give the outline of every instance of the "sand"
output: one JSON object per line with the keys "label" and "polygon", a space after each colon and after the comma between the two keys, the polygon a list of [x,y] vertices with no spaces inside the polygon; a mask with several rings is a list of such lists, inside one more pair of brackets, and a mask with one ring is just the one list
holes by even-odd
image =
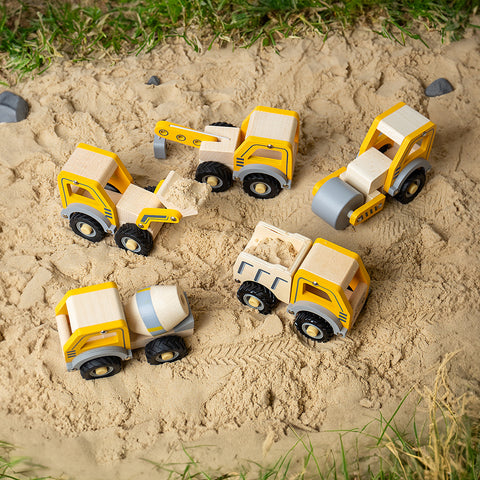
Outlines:
{"label": "sand", "polygon": [[[362,29],[344,37],[297,39],[280,42],[278,53],[255,46],[248,50],[215,47],[198,55],[178,40],[142,56],[77,64],[60,58],[48,71],[11,89],[28,100],[32,111],[23,123],[0,124],[0,439],[16,443],[37,462],[49,465],[54,473],[89,479],[133,478],[154,468],[141,458],[159,462],[184,459],[180,445],[214,445],[193,451],[209,465],[235,469],[247,459],[269,464],[294,443],[292,430],[309,436],[320,456],[334,444],[321,430],[360,427],[382,412],[387,417],[410,389],[431,385],[438,365],[448,352],[459,351],[448,367],[450,387],[456,396],[468,393],[479,399],[479,306],[480,170],[479,153],[480,55],[478,32],[457,43],[440,43],[437,37],[427,37],[430,49],[415,41],[404,47]],[[196,216],[163,227],[149,258],[139,257],[116,248],[112,236],[95,245],[74,235],[61,215],[56,175],[80,141],[117,153],[140,186],[155,184],[173,169],[186,178],[193,178],[199,151],[179,145],[169,145],[167,160],[156,160],[153,155],[153,130],[157,120],[167,120],[197,129],[219,120],[239,125],[257,104],[297,110],[301,119],[301,138],[292,189],[263,202],[247,196],[237,183],[229,191],[209,197]],[[323,237],[360,254],[372,279],[372,292],[351,334],[324,345],[307,345],[298,338],[284,304],[265,318],[237,301],[231,266],[261,220],[310,238]],[[155,284],[179,284],[188,295],[196,321],[196,334],[186,340],[191,353],[179,363],[153,367],[139,350],[115,378],[84,382],[78,372],[68,373],[61,355],[53,309],[67,290],[107,281],[117,281],[124,302],[138,289]],[[405,206],[390,198],[382,213],[355,228],[337,232],[310,212],[311,190],[316,181],[354,159],[374,116],[402,100],[438,124],[426,187],[415,201]],[[456,90],[442,97],[426,98],[423,88],[439,77],[447,77]],[[159,87],[144,84],[152,74],[161,78]],[[413,400],[399,419],[410,417]]]}

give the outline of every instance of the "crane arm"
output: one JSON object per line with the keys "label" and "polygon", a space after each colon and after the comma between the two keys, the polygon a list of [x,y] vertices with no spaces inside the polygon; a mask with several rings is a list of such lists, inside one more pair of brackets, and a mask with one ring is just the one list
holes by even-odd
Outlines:
{"label": "crane arm", "polygon": [[154,130],[155,134],[162,138],[189,146],[200,148],[201,142],[206,141],[214,142],[219,141],[219,137],[195,130],[176,124],[166,121],[158,121]]}

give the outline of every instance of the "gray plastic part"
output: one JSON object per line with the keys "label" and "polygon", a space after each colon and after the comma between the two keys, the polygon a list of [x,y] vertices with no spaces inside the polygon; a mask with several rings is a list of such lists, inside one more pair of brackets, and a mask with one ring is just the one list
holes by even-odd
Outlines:
{"label": "gray plastic part", "polygon": [[117,347],[102,347],[86,351],[79,355],[74,358],[71,362],[67,362],[67,371],[78,370],[85,363],[96,358],[99,358],[109,356],[113,356],[118,357],[122,360],[130,359],[132,356],[132,351],[128,349],[121,347],[115,346]]}
{"label": "gray plastic part", "polygon": [[312,211],[335,229],[342,230],[346,228],[349,224],[349,212],[359,208],[365,201],[363,194],[337,177],[333,177],[321,186],[315,195],[312,202]]}
{"label": "gray plastic part", "polygon": [[330,324],[332,328],[335,335],[340,335],[345,336],[348,330],[343,326],[338,318],[333,315],[330,311],[323,307],[314,303],[306,301],[299,301],[293,304],[289,304],[287,307],[288,312],[295,315],[302,311],[306,311],[317,315],[321,317]]}
{"label": "gray plastic part", "polygon": [[194,319],[188,300],[187,296],[184,292],[185,298],[186,298],[189,311],[188,316],[174,328],[174,333],[178,333],[194,329]]}
{"label": "gray plastic part", "polygon": [[61,210],[61,216],[69,219],[72,214],[77,213],[82,213],[87,215],[91,217],[98,222],[107,233],[114,234],[116,229],[115,225],[111,224],[111,223],[107,217],[101,214],[95,209],[86,205],[78,203],[73,203]]}
{"label": "gray plastic part", "polygon": [[439,78],[426,87],[425,92],[426,96],[431,97],[435,97],[443,95],[451,92],[454,90],[452,85],[447,79],[443,78]]}
{"label": "gray plastic part", "polygon": [[421,168],[428,172],[432,168],[430,163],[424,159],[418,158],[409,163],[400,173],[397,177],[392,185],[388,191],[388,194],[393,197],[398,193],[403,183],[408,177],[412,173],[416,170]]}
{"label": "gray plastic part", "polygon": [[0,123],[15,123],[25,119],[29,112],[29,108],[27,102],[21,97],[9,91],[6,91],[0,94]]}
{"label": "gray plastic part", "polygon": [[147,85],[152,85],[156,86],[160,85],[160,80],[158,76],[154,75],[153,76],[152,75],[148,81],[147,80]]}
{"label": "gray plastic part", "polygon": [[287,180],[284,174],[279,170],[273,167],[266,165],[256,164],[252,164],[243,167],[238,171],[233,171],[233,178],[243,181],[246,176],[253,173],[260,173],[268,175],[276,179],[279,183],[281,187],[287,189],[291,188],[291,180]]}
{"label": "gray plastic part", "polygon": [[167,157],[167,152],[166,139],[155,134],[154,135],[154,157],[157,159],[166,159]]}

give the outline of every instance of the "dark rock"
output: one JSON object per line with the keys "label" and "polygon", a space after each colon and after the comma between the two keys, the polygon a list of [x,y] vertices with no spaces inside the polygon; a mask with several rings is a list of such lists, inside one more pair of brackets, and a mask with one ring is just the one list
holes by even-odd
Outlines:
{"label": "dark rock", "polygon": [[157,86],[160,85],[160,80],[158,76],[151,76],[147,83],[147,85],[153,85]]}
{"label": "dark rock", "polygon": [[5,91],[0,94],[0,123],[13,123],[18,122],[25,119],[29,112],[29,108],[27,103],[24,99],[17,95],[9,91]]}
{"label": "dark rock", "polygon": [[434,97],[443,95],[449,93],[453,91],[453,87],[447,79],[443,78],[439,78],[426,87],[425,92],[426,96],[430,97]]}

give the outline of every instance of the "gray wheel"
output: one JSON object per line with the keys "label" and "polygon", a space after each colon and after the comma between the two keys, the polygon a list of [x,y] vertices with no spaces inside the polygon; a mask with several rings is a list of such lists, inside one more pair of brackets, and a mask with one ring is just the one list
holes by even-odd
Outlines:
{"label": "gray wheel", "polygon": [[153,247],[153,239],[151,233],[147,230],[143,230],[134,224],[128,223],[121,226],[115,234],[114,239],[118,247],[139,255],[148,256]]}
{"label": "gray wheel", "polygon": [[96,220],[89,216],[85,214],[81,213],[73,213],[70,217],[69,222],[70,226],[75,233],[83,238],[92,242],[98,242],[102,240],[105,236],[105,232],[100,224]]}
{"label": "gray wheel", "polygon": [[411,173],[405,180],[401,186],[398,194],[393,197],[402,204],[407,204],[414,200],[423,188],[425,184],[426,179],[426,175],[424,169],[418,169]]}
{"label": "gray wheel", "polygon": [[80,370],[81,375],[84,379],[89,380],[110,377],[120,372],[121,370],[121,359],[117,357],[107,356],[93,359],[81,365]]}
{"label": "gray wheel", "polygon": [[172,336],[167,336],[152,340],[146,345],[145,352],[148,364],[157,365],[164,363],[171,363],[179,360],[183,358],[187,355],[187,349],[182,337]]}
{"label": "gray wheel", "polygon": [[350,224],[348,213],[357,209],[364,203],[364,197],[360,192],[337,177],[334,177],[321,186],[315,195],[312,202],[312,211],[334,228],[338,230],[343,230]]}
{"label": "gray wheel", "polygon": [[311,340],[324,343],[329,341],[333,337],[334,333],[330,324],[320,316],[306,311],[301,311],[296,316],[294,324],[299,333]]}
{"label": "gray wheel", "polygon": [[245,281],[239,288],[237,292],[237,297],[241,303],[257,310],[260,314],[267,315],[274,309],[278,302],[278,300],[272,292],[262,285],[252,281]]}

